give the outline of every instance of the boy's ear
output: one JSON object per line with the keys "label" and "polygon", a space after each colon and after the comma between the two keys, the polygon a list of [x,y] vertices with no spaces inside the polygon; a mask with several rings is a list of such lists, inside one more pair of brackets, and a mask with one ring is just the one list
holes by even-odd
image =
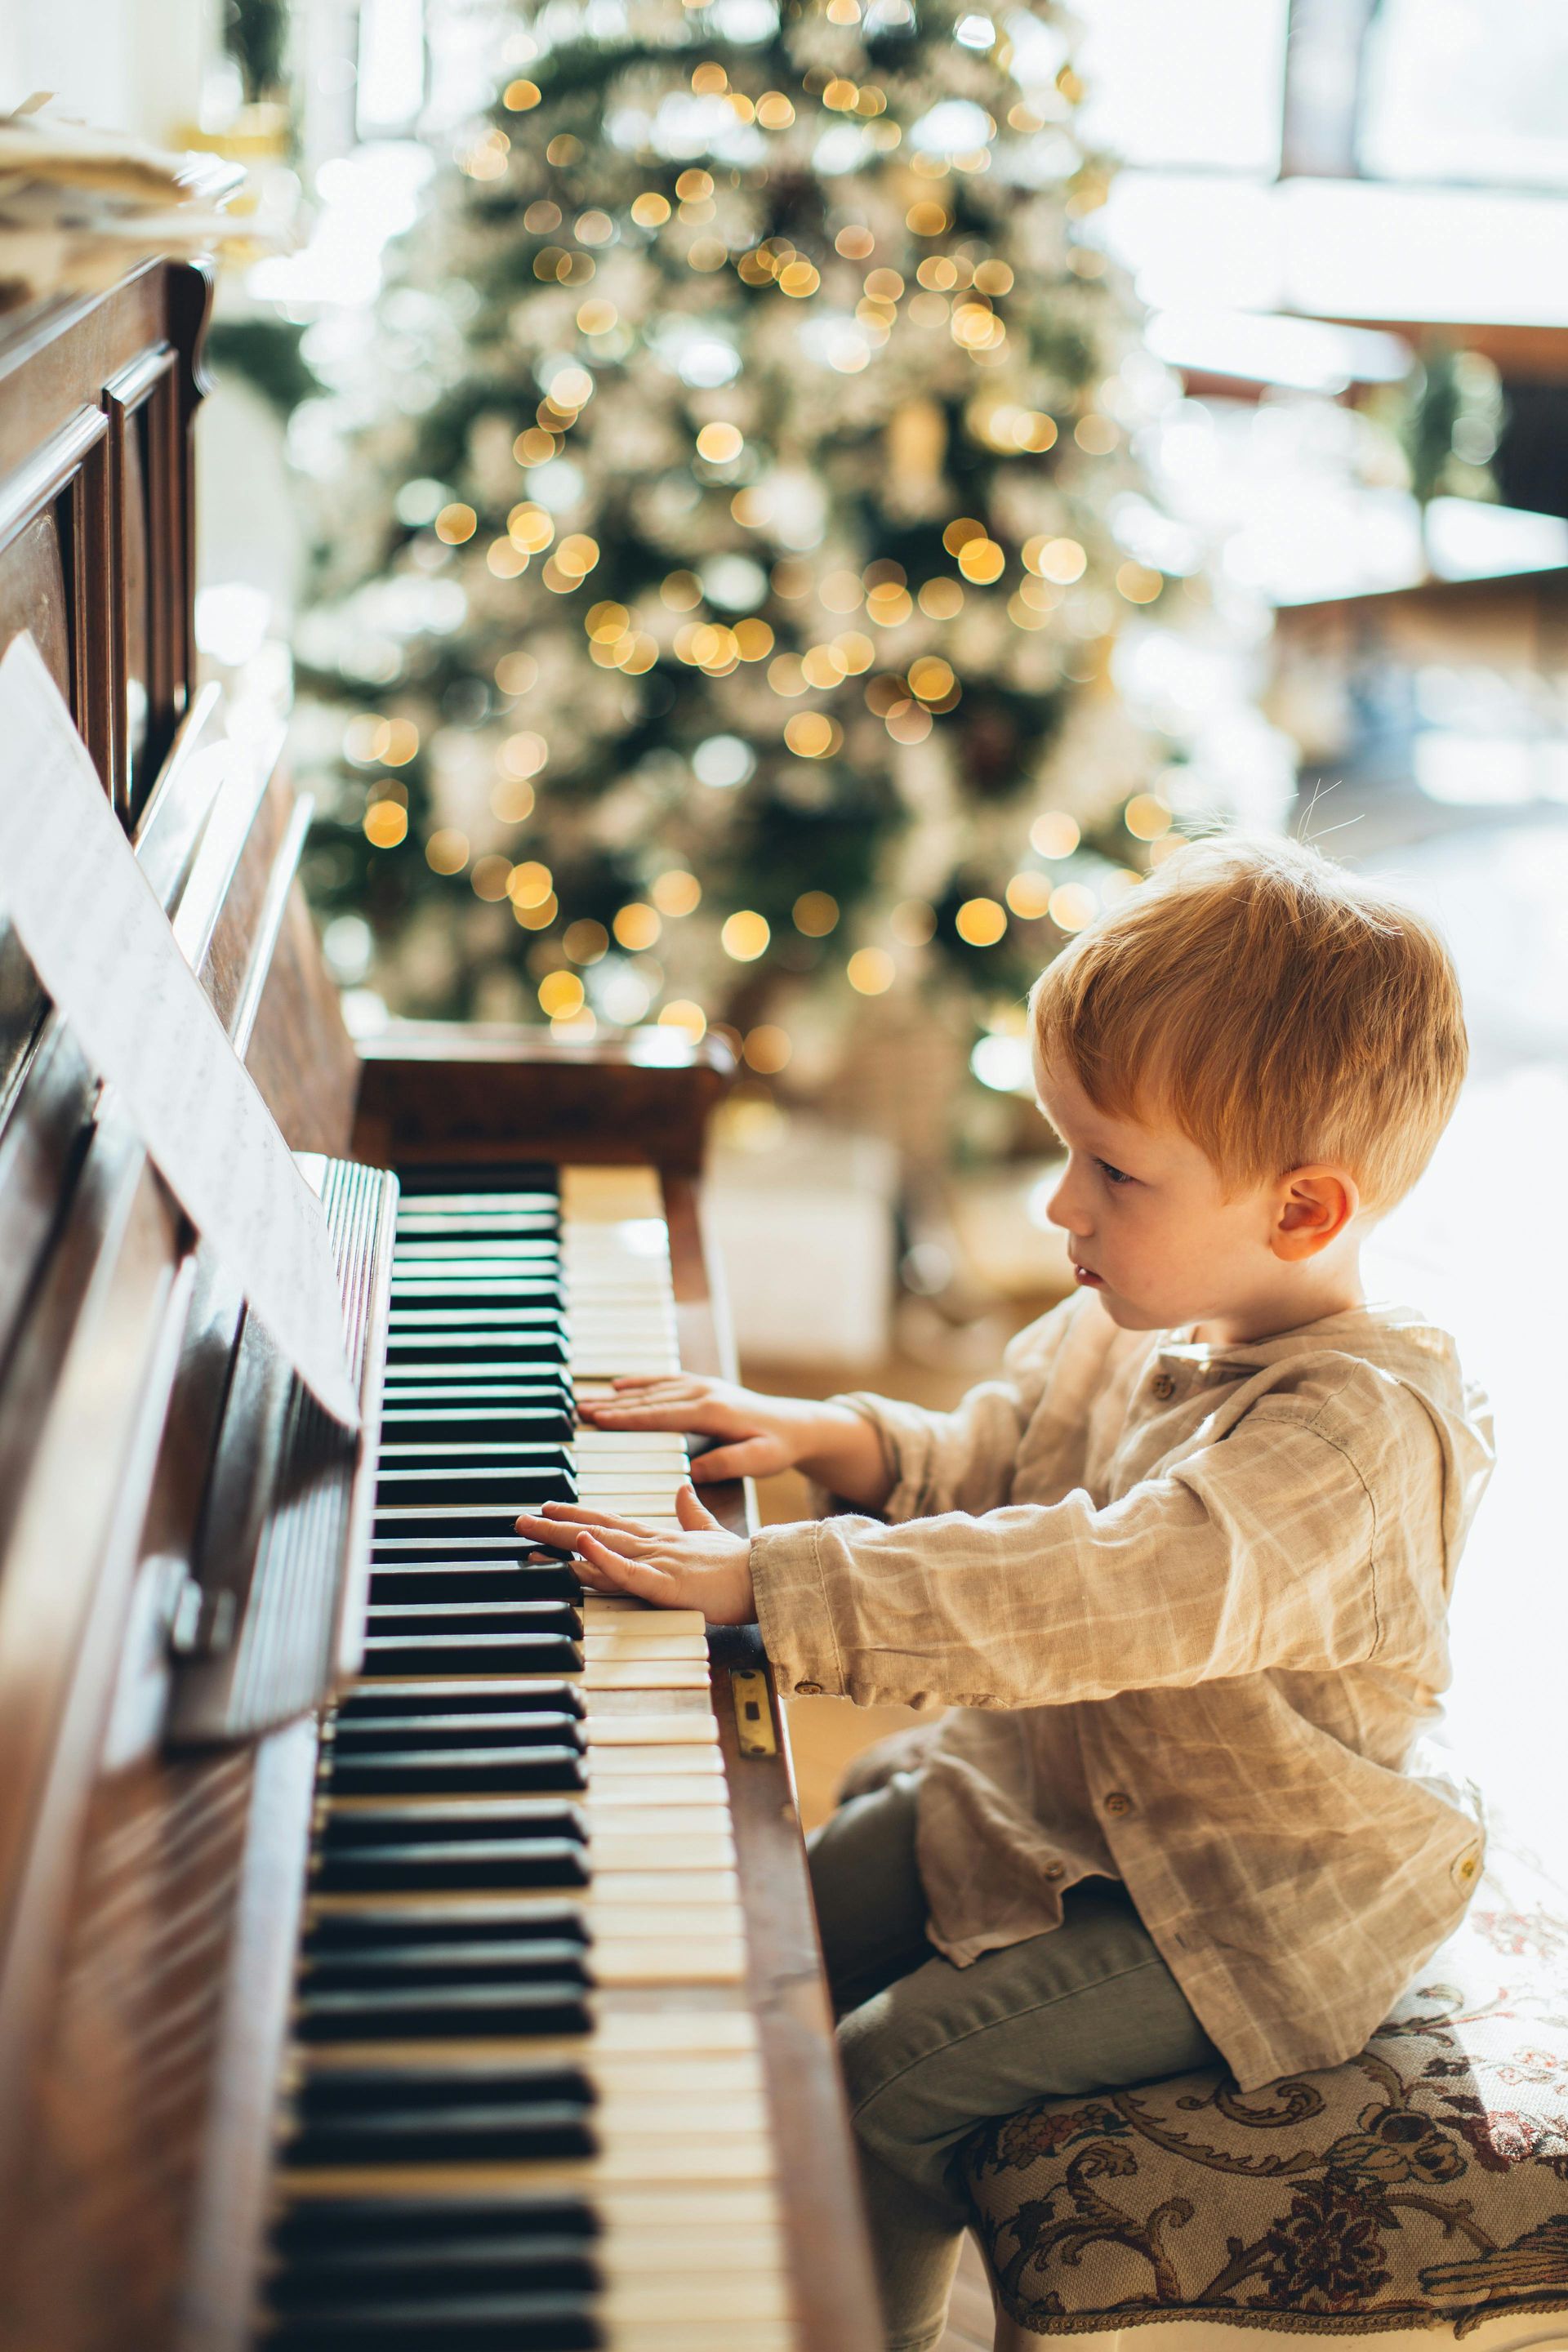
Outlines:
{"label": "boy's ear", "polygon": [[1270,1244],[1275,1255],[1288,1261],[1300,1261],[1315,1255],[1337,1238],[1356,1214],[1360,1198],[1353,1179],[1343,1169],[1314,1163],[1290,1171],[1281,1181]]}

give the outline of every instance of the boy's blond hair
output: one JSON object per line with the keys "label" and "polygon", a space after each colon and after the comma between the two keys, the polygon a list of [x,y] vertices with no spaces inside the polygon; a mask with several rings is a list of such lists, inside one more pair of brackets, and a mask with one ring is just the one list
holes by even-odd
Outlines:
{"label": "boy's blond hair", "polygon": [[1233,1193],[1312,1161],[1339,1162],[1355,1176],[1363,1211],[1386,1212],[1420,1176],[1454,1108],[1467,1067],[1468,1047],[1458,980],[1442,940],[1426,921],[1376,884],[1353,876],[1301,843],[1229,836],[1185,845],[1150,881],[1071,944],[1044,972],[1032,999],[1037,1039],[1044,1061],[1065,1061],[1093,1104],[1108,1116],[1171,1120],[1206,1153]]}

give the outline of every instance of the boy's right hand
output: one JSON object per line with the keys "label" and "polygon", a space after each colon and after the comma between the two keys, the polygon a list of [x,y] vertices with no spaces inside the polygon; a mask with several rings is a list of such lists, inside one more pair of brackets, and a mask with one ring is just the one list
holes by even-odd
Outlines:
{"label": "boy's right hand", "polygon": [[624,1376],[615,1381],[616,1399],[579,1404],[582,1419],[603,1429],[679,1431],[729,1441],[693,1457],[690,1472],[695,1482],[763,1476],[792,1467],[810,1452],[821,1408],[794,1399],[770,1397],[720,1380],[681,1374]]}

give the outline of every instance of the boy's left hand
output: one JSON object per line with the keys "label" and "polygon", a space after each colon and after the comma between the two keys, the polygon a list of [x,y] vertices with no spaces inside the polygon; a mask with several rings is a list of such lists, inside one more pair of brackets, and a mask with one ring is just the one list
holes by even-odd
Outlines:
{"label": "boy's left hand", "polygon": [[576,1552],[581,1582],[597,1592],[623,1592],[660,1606],[700,1609],[710,1624],[742,1624],[753,1621],[755,1611],[749,1565],[750,1538],[730,1533],[700,1503],[688,1483],[676,1496],[681,1533],[655,1531],[633,1520],[575,1506],[547,1504],[541,1514],[521,1514],[515,1522],[517,1531],[532,1543]]}

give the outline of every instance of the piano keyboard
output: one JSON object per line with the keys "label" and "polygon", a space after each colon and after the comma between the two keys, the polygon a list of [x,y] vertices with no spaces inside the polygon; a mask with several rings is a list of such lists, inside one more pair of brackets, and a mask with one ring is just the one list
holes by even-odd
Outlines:
{"label": "piano keyboard", "polygon": [[682,1438],[578,1428],[574,1402],[621,1372],[678,1369],[674,1301],[658,1181],[652,1170],[566,1170],[468,1169],[408,1173],[399,1210],[363,1670],[326,1722],[276,2179],[277,2206],[262,2336],[279,2352],[796,2352],[762,2057],[746,1990],[746,1950],[730,1811],[701,1617],[584,1593],[567,1562],[518,1549],[517,1510],[571,1498],[671,1527],[689,1458]]}

